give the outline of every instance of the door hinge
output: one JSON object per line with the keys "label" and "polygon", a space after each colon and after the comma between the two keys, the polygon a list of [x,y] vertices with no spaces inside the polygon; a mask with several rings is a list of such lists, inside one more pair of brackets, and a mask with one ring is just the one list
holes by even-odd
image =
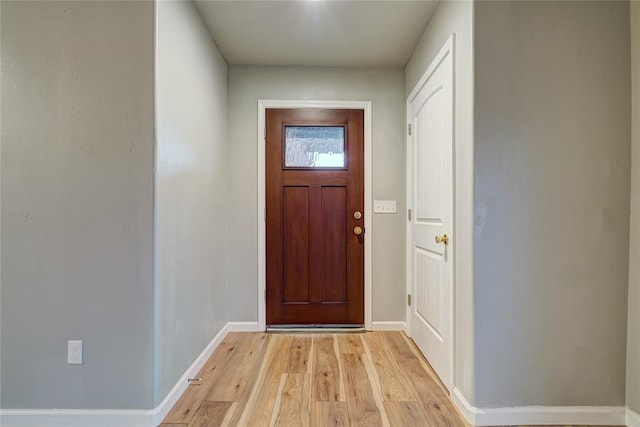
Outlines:
{"label": "door hinge", "polygon": [[408,125],[408,135],[412,135],[412,128],[410,122]]}
{"label": "door hinge", "polygon": [[407,297],[407,302],[408,306],[411,306],[411,294],[408,294]]}
{"label": "door hinge", "polygon": [[412,214],[411,209],[408,209],[408,221],[411,221],[412,217]]}
{"label": "door hinge", "polygon": [[266,208],[264,208],[263,211],[263,219],[265,223],[267,218],[266,215]]}

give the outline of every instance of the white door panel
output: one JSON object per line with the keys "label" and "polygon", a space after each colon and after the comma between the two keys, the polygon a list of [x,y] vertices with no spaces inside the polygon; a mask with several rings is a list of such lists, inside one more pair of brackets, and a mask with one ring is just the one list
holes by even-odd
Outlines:
{"label": "white door panel", "polygon": [[438,143],[428,143],[431,141],[442,141],[441,123],[442,119],[442,99],[444,92],[442,86],[437,86],[429,98],[425,100],[416,113],[415,122],[416,166],[429,164],[429,168],[415,167],[416,173],[416,220],[422,222],[441,222],[443,190],[441,180],[442,172],[442,146]]}
{"label": "white door panel", "polygon": [[416,247],[415,252],[415,279],[417,283],[423,283],[428,285],[416,287],[416,316],[431,328],[433,333],[442,341],[443,321],[442,296],[442,281],[443,277],[442,256],[438,254]]}
{"label": "white door panel", "polygon": [[[409,311],[410,334],[418,346],[448,389],[453,385],[453,252],[454,248],[453,219],[453,41],[451,37],[429,68],[408,100],[409,122],[412,130],[408,146],[408,202],[414,213],[408,227],[408,263],[409,289],[415,300]],[[436,236],[448,236],[448,244],[436,242]]]}

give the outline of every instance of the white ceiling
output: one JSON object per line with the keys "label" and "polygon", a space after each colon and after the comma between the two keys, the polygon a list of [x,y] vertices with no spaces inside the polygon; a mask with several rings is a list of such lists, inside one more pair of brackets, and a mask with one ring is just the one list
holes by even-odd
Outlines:
{"label": "white ceiling", "polygon": [[405,65],[424,31],[438,4],[437,0],[382,0],[372,1],[350,0],[291,0],[285,1],[263,0],[259,1],[229,0],[224,1],[196,0],[196,6],[222,53],[230,65],[267,65],[365,67],[401,67]]}

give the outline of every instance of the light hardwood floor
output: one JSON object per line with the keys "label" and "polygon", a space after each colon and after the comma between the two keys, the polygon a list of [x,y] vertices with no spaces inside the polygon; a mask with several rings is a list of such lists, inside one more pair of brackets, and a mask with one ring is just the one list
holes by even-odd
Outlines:
{"label": "light hardwood floor", "polygon": [[368,332],[364,333],[308,334],[229,333],[199,373],[203,384],[190,386],[165,419],[161,427],[228,426],[329,426],[468,427],[454,408],[438,378],[410,339],[402,332]]}
{"label": "light hardwood floor", "polygon": [[452,405],[435,375],[409,338],[401,332],[366,332],[368,333],[307,334],[229,333],[200,372],[203,384],[190,386],[165,419],[162,427],[193,426],[410,426],[465,427],[464,423]]}

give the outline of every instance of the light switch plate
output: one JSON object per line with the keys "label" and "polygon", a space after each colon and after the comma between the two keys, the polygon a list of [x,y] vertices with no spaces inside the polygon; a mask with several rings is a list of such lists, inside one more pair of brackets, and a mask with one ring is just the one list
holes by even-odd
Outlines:
{"label": "light switch plate", "polygon": [[374,200],[374,213],[389,214],[396,214],[396,200]]}

